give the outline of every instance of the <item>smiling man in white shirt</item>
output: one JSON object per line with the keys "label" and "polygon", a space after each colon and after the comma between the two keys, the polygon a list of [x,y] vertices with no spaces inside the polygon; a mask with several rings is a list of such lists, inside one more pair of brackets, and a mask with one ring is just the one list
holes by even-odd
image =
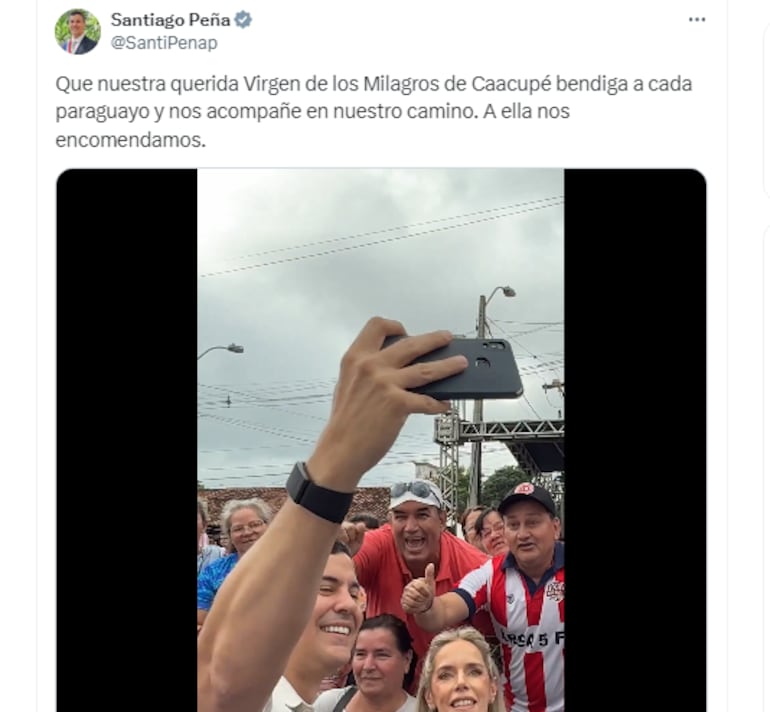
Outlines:
{"label": "smiling man in white shirt", "polygon": [[354,565],[347,546],[339,541],[334,543],[326,564],[311,617],[291,654],[283,675],[273,690],[271,697],[264,708],[264,712],[284,712],[288,709],[298,712],[312,712],[313,704],[323,679],[349,661],[358,631],[363,621],[363,612],[361,604],[361,588],[358,583]]}
{"label": "smiling man in white shirt", "polygon": [[[408,337],[401,322],[373,316],[343,355],[329,419],[307,461],[296,463],[287,481],[287,497],[266,533],[250,549],[221,585],[198,639],[198,712],[255,712],[265,708],[285,712],[280,706],[284,678],[308,707],[323,679],[347,662],[363,614],[358,606],[350,608],[354,598],[363,599],[351,558],[329,554],[332,543],[343,535],[351,542],[349,531],[341,528],[361,478],[387,454],[411,413],[438,415],[447,411],[451,404],[408,390],[460,373],[469,366],[464,355],[414,365],[415,359],[450,343],[453,334],[447,329]],[[325,580],[331,560],[345,564],[342,584]],[[351,632],[334,630],[341,619],[352,621]],[[383,348],[387,336],[406,336]],[[310,641],[317,639],[319,654]],[[362,522],[351,527],[364,529]]]}

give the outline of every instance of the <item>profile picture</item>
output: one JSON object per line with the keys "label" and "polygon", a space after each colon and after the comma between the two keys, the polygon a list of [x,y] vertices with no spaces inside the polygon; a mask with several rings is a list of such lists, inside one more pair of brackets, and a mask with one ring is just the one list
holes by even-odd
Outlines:
{"label": "profile picture", "polygon": [[80,55],[86,54],[95,48],[100,40],[101,32],[100,24],[94,15],[83,9],[72,9],[62,15],[56,23],[55,34],[57,44],[67,53]]}

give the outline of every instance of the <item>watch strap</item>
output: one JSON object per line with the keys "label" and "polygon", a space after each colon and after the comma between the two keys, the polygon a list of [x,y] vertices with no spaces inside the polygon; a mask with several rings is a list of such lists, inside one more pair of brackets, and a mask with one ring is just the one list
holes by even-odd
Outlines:
{"label": "watch strap", "polygon": [[288,478],[286,486],[287,492],[294,502],[316,515],[328,521],[335,523],[342,523],[350,508],[354,494],[335,491],[313,483],[303,462],[297,462]]}

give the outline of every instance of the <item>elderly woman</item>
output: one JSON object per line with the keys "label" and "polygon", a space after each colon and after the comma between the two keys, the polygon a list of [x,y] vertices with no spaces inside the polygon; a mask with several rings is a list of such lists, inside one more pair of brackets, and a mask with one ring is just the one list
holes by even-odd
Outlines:
{"label": "elderly woman", "polygon": [[484,510],[475,521],[475,530],[481,542],[483,550],[491,556],[495,557],[509,552],[509,548],[505,538],[505,526],[502,517],[496,508],[491,507]]}
{"label": "elderly woman", "polygon": [[418,693],[418,712],[456,712],[461,709],[465,712],[504,712],[504,707],[500,685],[500,676],[491,655],[489,646],[480,632],[473,627],[465,626],[460,628],[445,630],[434,637],[429,648],[421,675]]}
{"label": "elderly woman", "polygon": [[210,609],[216,594],[226,577],[252,545],[264,534],[273,515],[271,508],[261,499],[256,498],[245,500],[231,500],[224,507],[221,519],[221,530],[229,539],[233,552],[215,561],[202,570],[198,577],[197,599],[198,603],[198,631],[202,625]]}

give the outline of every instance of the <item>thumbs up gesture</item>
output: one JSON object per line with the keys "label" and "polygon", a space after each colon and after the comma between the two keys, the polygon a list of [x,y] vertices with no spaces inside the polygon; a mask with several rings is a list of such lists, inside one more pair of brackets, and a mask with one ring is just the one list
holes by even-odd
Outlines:
{"label": "thumbs up gesture", "polygon": [[405,586],[401,601],[402,607],[407,614],[418,614],[427,612],[432,606],[435,595],[435,566],[431,563],[426,566],[424,577],[415,579]]}

